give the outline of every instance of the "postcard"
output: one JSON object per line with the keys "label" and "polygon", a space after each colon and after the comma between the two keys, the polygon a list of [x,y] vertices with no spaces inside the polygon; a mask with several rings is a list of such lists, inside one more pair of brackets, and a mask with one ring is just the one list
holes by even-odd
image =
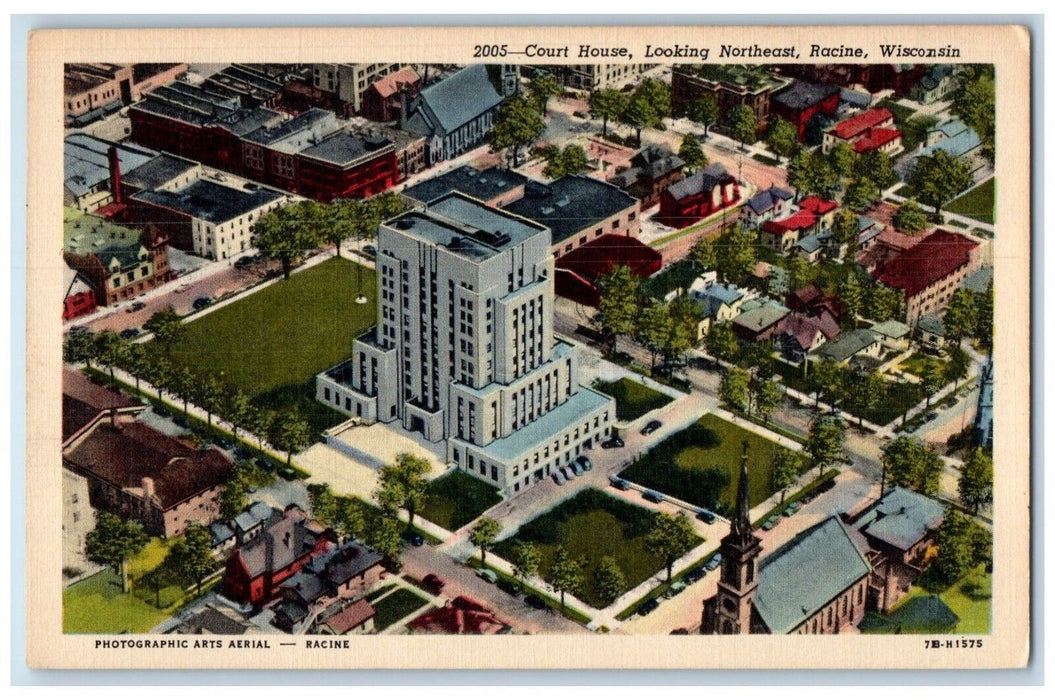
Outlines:
{"label": "postcard", "polygon": [[1022,26],[871,26],[433,27],[39,31],[30,37],[28,146],[27,651],[32,668],[935,668],[1019,668],[1030,658],[1030,35]]}

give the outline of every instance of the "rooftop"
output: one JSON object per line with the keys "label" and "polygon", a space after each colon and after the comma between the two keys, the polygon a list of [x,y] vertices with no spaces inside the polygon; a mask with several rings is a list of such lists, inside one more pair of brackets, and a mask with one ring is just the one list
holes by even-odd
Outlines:
{"label": "rooftop", "polygon": [[365,598],[361,598],[338,612],[326,618],[320,620],[320,624],[325,625],[338,635],[342,635],[358,627],[376,615],[376,610]]}
{"label": "rooftop", "polygon": [[186,82],[176,81],[154,90],[138,103],[132,105],[131,109],[151,113],[202,127],[210,125],[221,126],[240,136],[244,136],[262,127],[277,124],[282,120],[282,114],[262,107],[243,108],[237,98],[224,96],[211,91],[205,86],[193,86]]}
{"label": "rooftop", "polygon": [[794,195],[791,191],[778,187],[774,185],[765,190],[759,192],[746,202],[744,205],[757,215],[765,213],[774,207],[780,201],[787,201],[793,199]]}
{"label": "rooftop", "polygon": [[138,190],[151,190],[163,185],[182,175],[200,167],[197,162],[166,153],[162,153],[139,166],[127,171],[123,171],[122,182],[126,184],[135,186]]}
{"label": "rooftop", "polygon": [[839,87],[799,81],[795,81],[792,85],[774,96],[773,100],[791,109],[798,110],[804,110],[817,104],[839,92]]}
{"label": "rooftop", "polygon": [[85,375],[72,369],[64,368],[62,376],[62,405],[63,419],[62,434],[64,442],[92,423],[103,413],[112,409],[129,409],[134,407],[141,411],[145,405],[127,396],[92,381]]}
{"label": "rooftop", "polygon": [[115,259],[122,270],[142,263],[145,249],[141,241],[142,232],[118,225],[100,217],[84,214],[77,210],[66,207],[64,211],[64,251],[79,256],[96,256],[108,269]]}
{"label": "rooftop", "polygon": [[285,514],[284,518],[265,530],[263,534],[241,547],[237,553],[250,577],[255,577],[267,571],[278,571],[311,552],[324,532],[324,527],[298,510],[291,510]]}
{"label": "rooftop", "polygon": [[673,184],[667,188],[667,192],[677,201],[700,193],[713,191],[716,187],[732,184],[735,180],[720,163],[713,163],[692,175]]}
{"label": "rooftop", "polygon": [[379,93],[384,98],[388,98],[396,94],[402,89],[404,85],[412,85],[416,83],[420,83],[421,78],[412,68],[408,67],[389,74],[373,82],[369,87]]}
{"label": "rooftop", "polygon": [[731,90],[744,93],[754,93],[777,89],[786,82],[772,75],[763,66],[740,64],[698,64],[696,65],[678,65],[678,69],[690,72],[702,79],[714,83],[720,84]]}
{"label": "rooftop", "polygon": [[922,331],[938,336],[944,337],[945,330],[943,321],[940,316],[931,314],[921,317],[917,323],[917,327]]}
{"label": "rooftop", "polygon": [[890,319],[873,325],[870,330],[877,334],[890,338],[898,339],[908,336],[912,330],[907,325],[894,319]]}
{"label": "rooftop", "polygon": [[745,302],[741,308],[742,312],[733,319],[734,324],[750,331],[757,332],[765,330],[785,317],[790,311],[787,307],[771,299],[758,299]]}
{"label": "rooftop", "polygon": [[854,526],[868,536],[904,551],[910,549],[923,539],[927,532],[936,529],[944,518],[945,508],[941,503],[902,487],[895,487],[855,522]]}
{"label": "rooftop", "polygon": [[637,204],[637,200],[614,185],[587,176],[573,175],[563,177],[546,185],[532,181],[527,183],[524,197],[505,206],[505,210],[548,227],[552,233],[552,243],[556,244]]}
{"label": "rooftop", "polygon": [[180,212],[195,218],[215,224],[223,224],[281,199],[283,195],[277,191],[262,187],[252,190],[248,190],[205,179],[198,179],[178,190],[153,190],[136,193],[132,198],[171,210]]}
{"label": "rooftop", "polygon": [[101,184],[107,182],[110,177],[108,150],[112,147],[116,148],[122,173],[126,173],[140,167],[158,157],[158,152],[128,144],[118,144],[83,133],[74,133],[64,138],[64,177],[65,187],[76,197],[82,196]]}
{"label": "rooftop", "polygon": [[817,354],[825,359],[837,362],[841,362],[847,360],[877,341],[876,335],[870,329],[855,329],[842,334],[839,338],[826,344],[817,350]]}
{"label": "rooftop", "polygon": [[877,108],[868,110],[840,122],[827,131],[840,139],[851,140],[863,135],[869,130],[885,122],[893,120],[893,113],[887,108]]}
{"label": "rooftop", "polygon": [[528,182],[528,178],[514,171],[497,166],[483,170],[479,170],[469,165],[465,165],[426,180],[404,190],[403,194],[417,201],[427,203],[451,192],[457,191],[484,202],[507,193]]}
{"label": "rooftop", "polygon": [[855,536],[841,521],[838,516],[833,516],[800,534],[761,562],[755,604],[757,611],[772,633],[780,634],[789,633],[870,572],[870,567]]}
{"label": "rooftop", "polygon": [[472,64],[441,80],[423,89],[411,109],[414,114],[408,121],[408,126],[420,133],[431,133],[438,130],[448,134],[502,103],[502,97],[495,89],[488,76],[486,64]]}
{"label": "rooftop", "polygon": [[903,290],[907,297],[912,297],[967,264],[973,252],[980,244],[963,235],[942,229],[938,229],[921,240],[914,246],[902,252],[877,271],[876,278],[887,286]]}

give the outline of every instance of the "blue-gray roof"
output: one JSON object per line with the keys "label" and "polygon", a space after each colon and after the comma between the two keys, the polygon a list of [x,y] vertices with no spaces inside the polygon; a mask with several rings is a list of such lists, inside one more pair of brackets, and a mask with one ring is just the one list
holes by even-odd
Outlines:
{"label": "blue-gray roof", "polygon": [[125,171],[122,180],[125,184],[132,185],[140,190],[147,190],[156,188],[169,182],[177,177],[193,170],[200,166],[197,162],[165,153],[162,154],[130,170]]}
{"label": "blue-gray roof", "polygon": [[282,193],[262,187],[252,191],[247,191],[208,180],[197,180],[176,191],[158,190],[136,193],[133,198],[172,210],[185,213],[195,218],[217,224],[221,224],[239,217],[282,198]]}
{"label": "blue-gray roof", "polygon": [[905,551],[911,549],[930,531],[936,529],[944,517],[945,507],[940,503],[922,495],[901,487],[895,487],[861,517],[855,524],[865,535]]}
{"label": "blue-gray roof", "polygon": [[934,131],[941,132],[946,137],[930,146],[924,148],[916,155],[921,156],[929,156],[940,150],[945,152],[955,157],[959,157],[981,146],[981,141],[976,132],[957,118],[938,126]]}
{"label": "blue-gray roof", "polygon": [[416,110],[425,110],[424,118],[428,126],[434,129],[438,127],[443,133],[450,133],[500,104],[503,98],[495,89],[489,79],[486,66],[482,64],[473,64],[422,90],[416,105]]}
{"label": "blue-gray roof", "polygon": [[730,306],[740,299],[744,297],[744,291],[733,285],[717,283],[700,293],[700,305],[704,312],[706,317],[711,317],[717,314],[723,304]]}
{"label": "blue-gray roof", "polygon": [[764,300],[752,300],[747,302],[741,307],[742,312],[733,319],[733,324],[755,332],[763,331],[779,321],[790,313],[790,309],[773,300],[766,299]]}
{"label": "blue-gray roof", "polygon": [[840,88],[840,100],[853,106],[863,108],[870,106],[872,102],[872,95],[866,92],[861,92],[846,88]]}
{"label": "blue-gray roof", "polygon": [[428,202],[456,190],[481,201],[488,201],[525,184],[529,178],[514,171],[496,166],[481,171],[469,165],[465,165],[419,183],[404,190],[404,195],[421,202]]}
{"label": "blue-gray roof", "polygon": [[503,207],[507,211],[549,227],[552,233],[552,243],[556,244],[635,205],[637,200],[614,185],[586,176],[574,175],[563,177],[546,185],[531,181],[526,184],[524,197]]}
{"label": "blue-gray roof", "polygon": [[713,163],[700,171],[669,186],[666,191],[677,201],[703,192],[708,192],[721,185],[730,183],[734,181],[721,163]]}
{"label": "blue-gray roof", "polygon": [[226,522],[215,522],[209,526],[209,530],[211,537],[211,546],[216,547],[234,538],[236,534]]}
{"label": "blue-gray roof", "polygon": [[64,175],[66,188],[76,197],[80,197],[110,178],[108,150],[112,146],[116,147],[119,162],[122,172],[126,173],[145,164],[158,156],[158,152],[128,144],[117,144],[83,133],[68,135],[64,140]]}
{"label": "blue-gray roof", "polygon": [[916,326],[922,331],[944,337],[945,330],[942,318],[936,315],[927,315],[920,318]]}
{"label": "blue-gray roof", "polygon": [[578,391],[561,404],[530,423],[523,426],[510,436],[495,441],[486,446],[472,448],[490,456],[497,461],[508,462],[533,451],[549,441],[563,429],[580,423],[589,415],[608,404],[614,404],[614,399],[587,387],[580,387]]}
{"label": "blue-gray roof", "polygon": [[233,519],[235,524],[242,532],[246,532],[266,521],[272,515],[273,511],[272,507],[260,501],[251,503],[248,508]]}
{"label": "blue-gray roof", "polygon": [[870,330],[880,335],[890,338],[898,339],[908,336],[912,330],[906,324],[890,318],[889,320],[878,323],[872,326]]}
{"label": "blue-gray roof", "polygon": [[752,210],[757,215],[764,213],[776,205],[779,200],[788,200],[792,199],[794,195],[791,191],[778,187],[774,185],[767,189],[758,193],[746,202],[745,206]]}
{"label": "blue-gray roof", "polygon": [[817,350],[817,355],[836,362],[841,362],[852,357],[877,341],[876,335],[870,329],[857,329],[843,333],[838,339],[826,343]]}
{"label": "blue-gray roof", "polygon": [[825,245],[832,235],[827,231],[822,231],[805,237],[801,239],[796,243],[796,247],[807,253],[813,253],[817,251]]}
{"label": "blue-gray roof", "polygon": [[802,110],[817,104],[834,94],[839,93],[839,88],[834,86],[796,81],[791,86],[774,96],[773,100],[791,109]]}
{"label": "blue-gray roof", "polygon": [[868,574],[870,567],[852,533],[836,515],[801,533],[761,562],[755,605],[760,616],[772,633],[784,634],[792,631]]}
{"label": "blue-gray roof", "polygon": [[977,293],[982,293],[986,292],[989,286],[993,281],[993,268],[987,265],[981,267],[977,270],[966,276],[961,285],[962,288]]}

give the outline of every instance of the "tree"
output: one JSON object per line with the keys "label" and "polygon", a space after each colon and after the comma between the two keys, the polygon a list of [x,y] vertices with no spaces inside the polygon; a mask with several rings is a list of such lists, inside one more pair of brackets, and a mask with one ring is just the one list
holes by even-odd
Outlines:
{"label": "tree", "polygon": [[672,569],[675,561],[689,551],[696,540],[692,525],[685,513],[679,511],[675,517],[665,513],[657,513],[653,520],[652,526],[646,537],[646,544],[649,550],[662,557],[665,563],[668,582],[672,577]]}
{"label": "tree", "polygon": [[171,357],[171,349],[183,341],[186,334],[186,330],[181,318],[170,306],[153,314],[144,325],[144,330],[152,333],[155,339],[164,349],[166,356]]}
{"label": "tree", "polygon": [[137,392],[140,390],[140,383],[142,378],[146,377],[149,372],[149,368],[152,360],[143,344],[135,343],[130,343],[126,346],[126,350],[123,359],[123,367],[134,379]]}
{"label": "tree", "polygon": [[995,91],[994,76],[991,67],[971,67],[972,75],[963,84],[954,98],[951,111],[958,116],[977,133],[982,142],[985,155],[991,162],[995,147]]}
{"label": "tree", "polygon": [[756,412],[763,421],[768,421],[770,416],[781,404],[783,400],[783,393],[779,385],[775,382],[771,380],[762,380],[756,382],[755,393],[754,391]]}
{"label": "tree", "polygon": [[335,517],[333,526],[338,536],[342,542],[349,539],[361,537],[365,531],[366,521],[361,503],[356,498],[344,497],[339,497],[336,502]]}
{"label": "tree", "polygon": [[690,256],[695,265],[705,271],[710,271],[716,269],[717,263],[717,248],[713,239],[701,238],[693,245],[690,252]]}
{"label": "tree", "polygon": [[178,583],[176,574],[172,569],[170,565],[166,565],[168,561],[164,561],[152,570],[140,577],[139,584],[146,587],[155,593],[155,607],[161,608],[160,591],[170,585]]}
{"label": "tree", "polygon": [[519,163],[519,150],[532,144],[539,138],[545,129],[545,125],[542,116],[531,102],[521,95],[514,95],[505,102],[499,111],[492,129],[486,137],[493,153],[509,149],[512,155],[514,169]]}
{"label": "tree", "polygon": [[750,374],[745,370],[738,367],[731,367],[722,376],[719,389],[719,395],[723,403],[737,410],[750,413],[751,403],[751,395],[749,390]]}
{"label": "tree", "polygon": [[304,208],[305,213],[310,216],[311,224],[315,227],[319,240],[334,245],[336,257],[341,257],[341,246],[344,241],[353,235],[352,219],[348,215],[351,204],[360,205],[358,201],[349,202],[345,201],[328,204],[314,203],[313,207]]}
{"label": "tree", "polygon": [[544,116],[547,110],[549,99],[562,93],[562,87],[559,81],[552,74],[540,72],[537,72],[527,87],[527,91],[531,99],[536,105],[540,113]]}
{"label": "tree", "polygon": [[477,523],[470,532],[470,541],[476,546],[480,548],[481,558],[481,564],[485,563],[486,559],[486,553],[493,545],[501,531],[502,527],[498,521],[492,518],[486,517],[482,517]]}
{"label": "tree", "polygon": [[854,412],[858,416],[859,426],[863,426],[864,415],[879,406],[882,401],[886,391],[886,383],[881,373],[874,371],[868,373],[862,372],[856,372],[849,376],[848,380],[850,388],[847,393],[851,397]]}
{"label": "tree", "polygon": [[185,364],[174,365],[168,377],[169,382],[166,388],[178,399],[182,402],[184,417],[189,414],[189,403],[193,395],[196,378],[189,368]]}
{"label": "tree", "polygon": [[258,448],[263,450],[264,439],[268,436],[272,424],[275,418],[274,413],[266,409],[255,406],[251,406],[249,413],[246,420],[246,429],[255,435],[257,439]]}
{"label": "tree", "polygon": [[95,356],[99,362],[107,367],[112,383],[115,378],[115,367],[121,365],[127,354],[127,346],[124,340],[115,332],[111,330],[104,330],[95,336],[96,351]]}
{"label": "tree", "polygon": [[893,485],[911,489],[928,496],[936,493],[944,466],[942,459],[938,454],[917,439],[900,436],[883,446],[881,460],[884,469],[883,484],[889,483]]}
{"label": "tree", "polygon": [[945,384],[945,377],[940,364],[933,358],[925,357],[920,372],[921,386],[926,396],[926,407],[929,408],[932,396]]}
{"label": "tree", "polygon": [[367,534],[367,544],[391,562],[398,565],[403,546],[402,533],[402,524],[398,519],[389,515],[381,515],[374,520]]}
{"label": "tree", "polygon": [[192,389],[196,404],[207,412],[207,423],[211,428],[213,415],[220,408],[227,393],[216,376],[196,376]]}
{"label": "tree", "polygon": [[832,227],[832,231],[835,243],[840,247],[845,246],[846,250],[842,260],[846,262],[853,262],[858,246],[858,235],[860,231],[860,217],[852,211],[841,209],[834,216]]}
{"label": "tree", "polygon": [[204,579],[216,569],[217,563],[212,554],[210,531],[203,525],[195,523],[187,527],[181,539],[175,543],[166,558],[171,560],[172,569],[185,579],[196,583],[197,594],[201,596],[201,586]]}
{"label": "tree", "polygon": [[931,565],[932,575],[942,583],[949,584],[961,578],[973,564],[975,559],[973,530],[975,526],[969,517],[951,508],[946,514],[935,538],[938,550],[937,556]]}
{"label": "tree", "polygon": [[565,607],[565,596],[567,592],[575,593],[580,590],[584,579],[583,568],[580,562],[571,556],[562,546],[558,546],[553,563],[549,569],[547,581],[555,591],[560,592],[561,608]]}
{"label": "tree", "polygon": [[836,461],[841,456],[845,435],[845,427],[842,420],[833,414],[819,415],[811,423],[805,449],[811,461],[812,465],[817,467],[819,473],[827,466]]}
{"label": "tree", "polygon": [[993,463],[990,454],[982,448],[975,448],[970,453],[961,468],[958,483],[958,489],[961,503],[973,513],[977,514],[982,507],[993,502]]}
{"label": "tree", "polygon": [[730,111],[728,117],[730,132],[733,137],[741,143],[741,150],[745,147],[747,143],[754,143],[758,128],[757,117],[753,109],[746,105],[740,105]]}
{"label": "tree", "polygon": [[734,331],[729,323],[713,323],[708,330],[704,340],[706,350],[712,356],[721,361],[728,362],[734,362],[740,350]]}
{"label": "tree", "polygon": [[316,247],[320,242],[319,233],[313,224],[311,201],[296,204],[266,212],[251,227],[254,243],[264,257],[281,263],[284,280],[289,279],[294,262]]}
{"label": "tree", "polygon": [[756,235],[738,225],[731,230],[720,237],[717,242],[717,271],[722,280],[742,284],[752,277],[757,258],[755,248]]}
{"label": "tree", "polygon": [[250,414],[253,408],[250,398],[246,392],[239,388],[227,394],[225,400],[225,415],[232,427],[235,437],[238,438],[239,430],[244,429],[248,430],[250,423]]}
{"label": "tree", "polygon": [[292,454],[305,448],[311,443],[311,431],[307,420],[303,418],[298,410],[294,408],[274,415],[268,430],[268,440],[277,448],[288,453],[286,463],[288,468],[291,464]]}
{"label": "tree", "polygon": [[970,367],[970,358],[965,350],[959,346],[954,346],[949,352],[949,360],[945,368],[945,383],[951,382],[955,384],[954,391],[958,388],[959,382],[967,377]]}
{"label": "tree", "polygon": [[671,330],[672,322],[670,307],[666,304],[656,302],[651,304],[641,311],[634,330],[634,338],[651,352],[651,364],[650,371],[655,369],[656,355],[663,346]]}
{"label": "tree", "polygon": [[689,105],[687,115],[691,120],[704,126],[705,131],[704,136],[705,139],[709,138],[709,130],[710,126],[717,122],[719,115],[719,106],[714,95],[708,94],[704,94]]}
{"label": "tree", "polygon": [[839,296],[843,303],[846,313],[847,319],[856,327],[857,318],[862,309],[863,303],[863,291],[861,283],[855,272],[851,271],[846,277],[838,289]]}
{"label": "tree", "polygon": [[831,405],[835,404],[838,397],[839,391],[843,384],[842,377],[844,371],[842,367],[830,360],[823,360],[813,365],[815,401],[818,404],[821,397],[827,400]]}
{"label": "tree", "polygon": [[401,453],[397,455],[395,463],[382,467],[379,476],[378,503],[390,504],[392,512],[400,506],[408,511],[410,525],[413,525],[415,514],[424,505],[428,483],[427,476],[432,469],[428,461],[411,453]]}
{"label": "tree", "polygon": [[528,542],[518,542],[514,547],[510,560],[513,567],[513,575],[520,582],[522,590],[527,579],[538,574],[540,563],[540,556],[536,547],[532,544]]}
{"label": "tree", "polygon": [[975,294],[967,289],[959,288],[953,294],[942,319],[945,331],[945,337],[960,346],[964,337],[968,337],[974,334],[977,326],[977,312]]}
{"label": "tree", "polygon": [[797,290],[806,286],[810,280],[811,271],[811,267],[804,259],[797,255],[792,255],[785,264],[785,268],[787,276],[787,285],[790,290]]}
{"label": "tree", "polygon": [[860,213],[867,211],[872,205],[881,195],[880,189],[870,180],[863,178],[859,178],[850,183],[846,190],[843,202],[844,205],[852,211]]}
{"label": "tree", "polygon": [[689,173],[693,173],[698,170],[708,165],[708,160],[701,147],[699,141],[695,135],[690,133],[685,136],[679,149],[678,156],[684,161]]}
{"label": "tree", "polygon": [[163,399],[165,393],[171,385],[174,371],[172,363],[166,357],[156,357],[148,364],[146,373],[144,377],[158,392],[159,399]]}
{"label": "tree", "polygon": [[934,208],[937,217],[941,219],[941,209],[946,203],[972,185],[970,167],[963,161],[942,150],[938,150],[928,156],[920,156],[909,178],[909,183],[920,202]]}
{"label": "tree", "polygon": [[917,202],[913,199],[909,199],[903,203],[895,214],[892,220],[894,225],[897,230],[909,233],[914,233],[925,230],[929,224],[926,212],[922,210]]}
{"label": "tree", "polygon": [[667,332],[662,341],[661,347],[665,360],[669,362],[677,358],[694,346],[697,338],[697,327],[701,318],[696,306],[688,297],[678,297],[668,304],[670,321]]}
{"label": "tree", "polygon": [[598,284],[601,291],[598,318],[602,332],[610,341],[611,352],[615,353],[618,336],[633,333],[639,311],[639,278],[626,266],[619,265],[598,279]]}
{"label": "tree", "polygon": [[222,488],[220,498],[220,505],[221,517],[225,520],[231,520],[244,511],[248,504],[247,491],[247,487],[244,481],[236,477],[228,481]]}
{"label": "tree", "polygon": [[766,137],[766,142],[770,149],[779,156],[787,158],[793,155],[798,145],[798,131],[792,123],[779,117],[771,120]]}
{"label": "tree", "polygon": [[796,198],[802,193],[810,190],[813,182],[814,158],[810,151],[800,150],[794,156],[789,163],[787,168],[789,185],[796,189]]}
{"label": "tree", "polygon": [[594,592],[609,606],[626,588],[626,579],[615,558],[610,555],[605,555],[601,559],[594,575]]}
{"label": "tree", "polygon": [[546,177],[555,179],[568,175],[578,174],[589,169],[588,157],[583,147],[577,144],[570,144],[562,151],[554,149],[543,172]]}
{"label": "tree", "polygon": [[149,539],[144,530],[142,525],[137,522],[124,520],[118,516],[107,511],[99,511],[94,530],[86,535],[85,550],[87,558],[94,563],[110,567],[116,570],[121,579],[123,593],[128,591],[126,564],[127,560],[136,555],[144,548]]}
{"label": "tree", "polygon": [[92,366],[92,361],[96,359],[98,346],[95,340],[95,334],[90,331],[71,333],[63,340],[63,361],[70,364],[84,363],[90,370]]}
{"label": "tree", "polygon": [[671,89],[668,83],[651,78],[646,78],[634,89],[634,94],[641,94],[648,103],[656,118],[648,126],[659,126],[664,118],[669,117],[671,113]]}
{"label": "tree", "polygon": [[310,509],[313,518],[326,525],[332,526],[337,518],[337,500],[328,483],[308,484],[307,489]]}
{"label": "tree", "polygon": [[900,291],[892,289],[876,282],[868,287],[865,299],[866,309],[864,313],[870,319],[876,322],[881,322],[893,318],[900,314],[904,301],[903,295]]}
{"label": "tree", "polygon": [[779,448],[774,456],[771,474],[771,489],[781,492],[780,503],[784,504],[787,489],[795,482],[803,468],[802,456],[798,453],[786,448]]}
{"label": "tree", "polygon": [[883,192],[897,182],[897,176],[893,170],[889,156],[885,152],[878,150],[872,150],[858,156],[854,168],[854,173],[857,178],[868,180],[876,185]]}
{"label": "tree", "polygon": [[647,96],[639,91],[635,91],[630,97],[624,110],[620,116],[619,121],[635,130],[636,141],[640,146],[641,140],[641,132],[644,128],[652,125],[660,118],[655,111]]}
{"label": "tree", "polygon": [[603,125],[602,136],[607,137],[608,120],[618,120],[627,107],[627,98],[626,94],[617,90],[605,88],[596,90],[590,93],[589,100],[590,111],[594,117],[602,119]]}
{"label": "tree", "polygon": [[853,174],[857,156],[853,149],[846,143],[841,141],[834,145],[828,154],[827,161],[837,178],[848,178]]}

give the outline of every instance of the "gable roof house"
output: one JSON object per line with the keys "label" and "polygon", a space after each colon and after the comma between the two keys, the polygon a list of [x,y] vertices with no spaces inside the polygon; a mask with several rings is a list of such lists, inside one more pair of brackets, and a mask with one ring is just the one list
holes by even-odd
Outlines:
{"label": "gable roof house", "polygon": [[778,252],[788,252],[803,238],[831,227],[835,212],[839,206],[836,202],[809,196],[800,201],[796,210],[784,219],[770,219],[762,222],[759,231],[760,242]]}
{"label": "gable roof house", "polygon": [[842,121],[824,132],[822,147],[823,153],[828,154],[839,142],[848,145],[857,153],[864,153],[872,151],[880,151],[889,154],[895,153],[901,149],[902,133],[894,127],[894,114],[887,108],[878,108],[865,111]]}
{"label": "gable roof house", "polygon": [[837,339],[841,332],[837,319],[825,308],[816,315],[810,315],[800,312],[790,313],[780,321],[775,338],[775,342],[786,360],[795,364],[801,364],[807,356],[825,343]]}
{"label": "gable roof house", "polygon": [[741,209],[741,220],[747,225],[753,228],[757,228],[766,221],[782,218],[789,213],[794,201],[794,193],[790,190],[773,185],[768,188],[757,193],[747,201]]}
{"label": "gable roof house", "polygon": [[858,358],[870,357],[874,359],[879,357],[882,351],[882,347],[876,334],[867,329],[855,329],[842,334],[839,338],[820,347],[814,354],[817,359],[834,362],[840,365],[845,365]]}
{"label": "gable roof house", "polygon": [[382,122],[392,121],[401,118],[404,94],[412,99],[421,91],[422,79],[412,67],[406,67],[371,82],[362,93],[361,115],[367,119]]}
{"label": "gable roof house", "polygon": [[779,322],[790,313],[789,309],[778,302],[767,298],[747,300],[741,307],[741,313],[732,320],[732,327],[735,334],[741,339],[748,342],[757,342],[769,340],[778,332]]}
{"label": "gable roof house", "polygon": [[640,200],[642,210],[648,209],[659,202],[662,191],[683,177],[684,161],[664,146],[650,145],[641,149],[631,158],[630,167],[607,180]]}
{"label": "gable roof house", "polygon": [[712,324],[730,321],[741,313],[742,306],[748,299],[748,294],[746,290],[739,288],[735,284],[713,283],[702,289],[696,289],[690,288],[690,296],[697,304],[702,315],[697,330],[697,339],[701,339],[706,336]]}
{"label": "gable roof house", "polygon": [[359,599],[334,613],[319,618],[313,633],[328,635],[338,635],[368,633],[374,630],[373,620],[376,615],[376,609],[365,599]]}
{"label": "gable roof house", "polygon": [[450,159],[481,144],[493,125],[495,116],[503,99],[490,80],[486,65],[472,64],[434,84],[422,89],[419,95],[402,109],[402,128],[426,136],[428,140],[428,165]]}
{"label": "gable roof house", "polygon": [[694,174],[667,187],[660,195],[660,210],[654,218],[660,223],[678,229],[683,228],[739,203],[741,199],[739,182],[719,163],[713,163]]}
{"label": "gable roof house", "polygon": [[119,413],[122,417],[134,416],[146,409],[146,405],[128,396],[96,383],[80,372],[64,367],[62,375],[62,444],[64,448],[70,444],[100,421],[115,419]]}

